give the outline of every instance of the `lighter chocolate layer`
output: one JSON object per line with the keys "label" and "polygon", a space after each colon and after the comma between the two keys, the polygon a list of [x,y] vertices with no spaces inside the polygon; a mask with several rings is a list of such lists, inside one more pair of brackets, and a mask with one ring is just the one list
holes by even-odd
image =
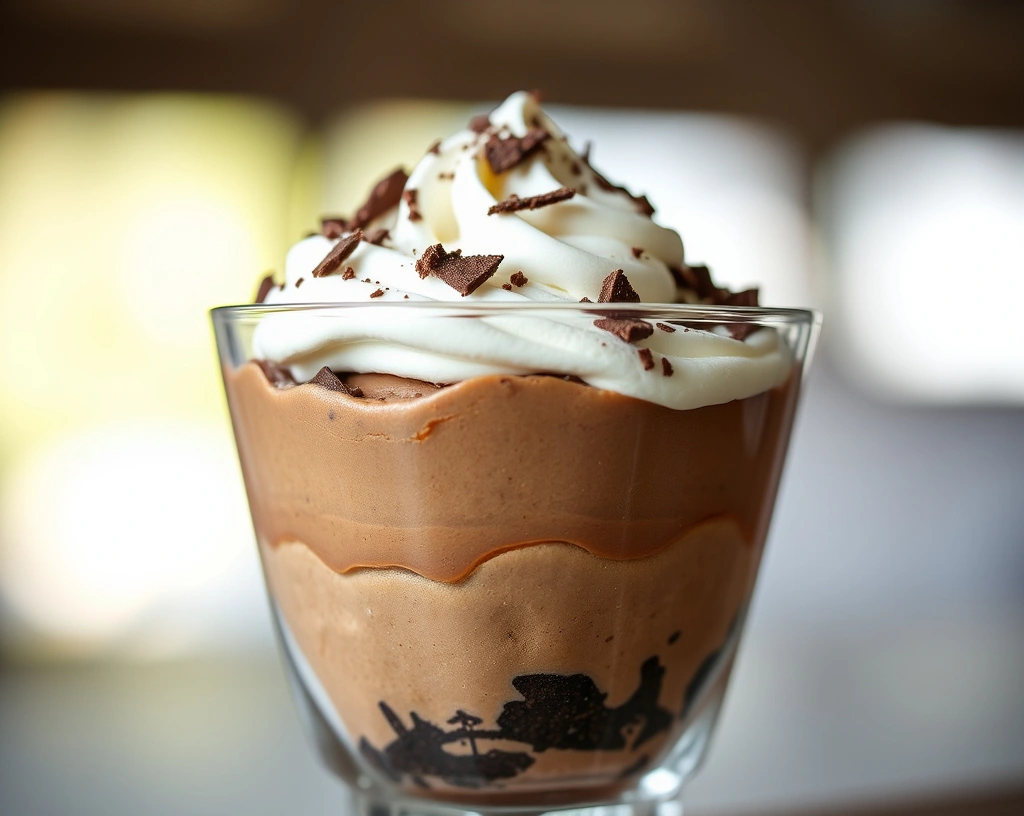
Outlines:
{"label": "lighter chocolate layer", "polygon": [[[654,730],[652,715],[623,720],[624,746],[614,750],[533,750],[530,745],[505,738],[480,739],[479,752],[495,749],[529,755],[531,764],[508,778],[493,780],[473,797],[480,801],[501,793],[582,789],[612,784],[631,767],[653,767],[687,725],[686,692],[702,663],[722,646],[743,605],[756,568],[757,552],[732,519],[722,518],[697,525],[654,556],[627,561],[604,560],[567,544],[546,544],[504,553],[483,563],[465,580],[455,583],[436,582],[402,569],[357,569],[343,575],[331,570],[303,543],[260,544],[270,587],[288,626],[328,694],[354,745],[362,740],[381,753],[398,737],[378,704],[388,705],[406,729],[413,729],[414,715],[450,733],[452,717],[460,710],[481,719],[475,730],[494,733],[506,703],[522,699],[512,679],[525,674],[587,675],[605,695],[604,707],[624,706],[641,684],[641,666],[653,659],[664,670],[650,703],[665,712],[665,721]],[[423,775],[431,791],[454,788],[443,778]],[[470,753],[467,741],[451,741],[444,749],[453,755]],[[640,739],[649,720],[655,733]],[[401,781],[424,796],[430,792],[416,789],[407,777]]]}
{"label": "lighter chocolate layer", "polygon": [[279,390],[270,385],[257,364],[248,363],[224,376],[255,525],[264,542],[302,541],[337,573],[360,567],[401,567],[438,581],[458,581],[493,555],[518,547],[552,541],[571,543],[605,559],[644,558],[660,551],[700,521],[725,514],[735,519],[754,550],[762,544],[769,520],[796,395],[797,371],[785,385],[748,399],[686,411],[676,411],[619,394],[547,376],[491,376],[475,378],[415,398],[382,400],[353,397],[310,384]]}

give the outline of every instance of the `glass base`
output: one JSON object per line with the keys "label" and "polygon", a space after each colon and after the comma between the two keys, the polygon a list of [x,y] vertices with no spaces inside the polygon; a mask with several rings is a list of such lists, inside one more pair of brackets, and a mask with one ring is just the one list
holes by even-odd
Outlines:
{"label": "glass base", "polygon": [[448,806],[403,799],[379,800],[351,790],[351,809],[358,816],[539,816],[543,814],[556,812],[561,816],[683,816],[683,806],[679,795],[666,799],[608,804],[560,809],[556,811],[507,807],[461,809]]}

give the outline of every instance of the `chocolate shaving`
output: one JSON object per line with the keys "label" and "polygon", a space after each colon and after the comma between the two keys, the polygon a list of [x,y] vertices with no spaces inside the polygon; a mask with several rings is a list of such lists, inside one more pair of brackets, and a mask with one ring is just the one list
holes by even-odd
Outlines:
{"label": "chocolate shaving", "polygon": [[667,357],[662,357],[661,361],[662,369],[663,376],[672,376],[674,372],[673,366]]}
{"label": "chocolate shaving", "polygon": [[522,210],[533,210],[573,198],[576,194],[575,190],[566,187],[562,187],[556,190],[543,194],[521,198],[514,194],[490,207],[488,211],[488,215],[514,212]]}
{"label": "chocolate shaving", "polygon": [[673,333],[677,330],[674,327],[665,323],[659,322],[655,325],[664,332]]}
{"label": "chocolate shaving", "polygon": [[756,287],[738,292],[731,292],[726,288],[717,286],[712,279],[710,271],[706,265],[685,265],[678,268],[670,267],[670,271],[679,287],[692,290],[701,301],[715,305],[753,307],[758,306],[759,291]]}
{"label": "chocolate shaving", "polygon": [[453,171],[446,172],[440,172],[436,175],[439,180],[453,180],[455,175]]}
{"label": "chocolate shaving", "polygon": [[389,230],[382,228],[378,228],[365,233],[363,241],[375,245],[381,245],[385,239],[389,238]]}
{"label": "chocolate shaving", "polygon": [[517,166],[540,148],[544,141],[550,138],[550,134],[545,130],[538,128],[531,128],[524,137],[511,136],[503,139],[493,135],[485,145],[484,154],[494,174],[501,174]]}
{"label": "chocolate shaving", "polygon": [[595,326],[611,333],[628,343],[632,343],[649,337],[653,332],[653,326],[646,321],[629,318],[620,318],[606,317],[594,321]]}
{"label": "chocolate shaving", "polygon": [[272,274],[268,274],[260,281],[254,303],[258,304],[262,304],[275,285]]}
{"label": "chocolate shaving", "polygon": [[344,218],[338,217],[328,217],[321,219],[321,234],[332,240],[339,238],[345,231],[347,227],[347,222]]}
{"label": "chocolate shaving", "polygon": [[409,177],[402,168],[398,168],[388,176],[377,183],[371,192],[367,200],[360,208],[347,226],[352,229],[364,227],[372,221],[399,203],[403,190]]}
{"label": "chocolate shaving", "polygon": [[521,271],[517,271],[510,276],[510,282],[513,286],[520,287],[524,286],[528,283],[528,279]]}
{"label": "chocolate shaving", "polygon": [[759,291],[756,287],[735,293],[731,293],[726,296],[726,301],[725,305],[747,307],[756,307],[758,304]]}
{"label": "chocolate shaving", "polygon": [[384,293],[385,292],[381,289],[379,288],[369,295],[370,298],[374,298],[381,297]]}
{"label": "chocolate shaving", "polygon": [[353,267],[347,267],[342,274],[342,279],[349,280],[355,278],[355,273]]}
{"label": "chocolate shaving", "polygon": [[304,277],[300,277],[296,280],[295,284],[295,288],[298,289],[304,281]]}
{"label": "chocolate shaving", "polygon": [[513,287],[510,283],[505,283],[500,287],[504,290],[508,291],[512,291]]}
{"label": "chocolate shaving", "polygon": [[332,391],[353,395],[353,389],[351,389],[340,379],[339,379],[329,367],[325,366],[319,370],[317,374],[309,381],[312,384],[320,386]]}
{"label": "chocolate shaving", "polygon": [[469,129],[475,133],[482,133],[487,131],[490,127],[489,114],[479,114],[472,117],[469,122]]}
{"label": "chocolate shaving", "polygon": [[655,364],[654,361],[653,354],[650,349],[644,348],[640,348],[636,350],[645,370],[649,370],[653,369]]}
{"label": "chocolate shaving", "polygon": [[706,265],[695,265],[691,266],[684,266],[678,270],[686,287],[691,289],[702,299],[708,298],[717,299],[720,291],[711,278],[710,271]]}
{"label": "chocolate shaving", "polygon": [[344,260],[350,256],[364,235],[360,229],[356,229],[353,233],[339,240],[325,257],[312,272],[313,277],[317,278],[327,276],[339,268]]}
{"label": "chocolate shaving", "polygon": [[763,327],[752,323],[734,323],[727,326],[730,336],[734,339],[742,341]]}
{"label": "chocolate shaving", "polygon": [[257,364],[263,372],[270,384],[280,389],[286,388],[296,385],[295,381],[288,370],[268,360],[255,360]]}
{"label": "chocolate shaving", "polygon": [[436,139],[430,146],[427,151],[428,154],[438,155],[440,152],[441,139]]}
{"label": "chocolate shaving", "polygon": [[622,269],[618,269],[612,272],[604,279],[598,301],[602,303],[640,303],[640,297],[632,287]]}
{"label": "chocolate shaving", "polygon": [[640,213],[650,218],[655,214],[655,209],[646,196],[641,194],[640,196],[630,194]]}
{"label": "chocolate shaving", "polygon": [[654,216],[655,210],[645,195],[633,195],[626,187],[612,183],[594,168],[590,161],[590,152],[591,144],[588,142],[582,155],[583,159],[591,171],[598,186],[607,192],[621,192],[631,199],[640,213],[649,217]]}
{"label": "chocolate shaving", "polygon": [[402,195],[403,199],[407,205],[409,213],[409,221],[415,221],[422,220],[422,216],[418,208],[418,191],[415,189],[405,189]]}
{"label": "chocolate shaving", "polygon": [[579,302],[582,303],[592,303],[593,301],[586,297],[582,297]]}
{"label": "chocolate shaving", "polygon": [[632,247],[632,253],[635,259],[639,259],[644,251],[642,247]]}
{"label": "chocolate shaving", "polygon": [[420,277],[425,278],[431,274],[439,278],[458,292],[464,297],[470,294],[495,273],[504,255],[490,255],[462,256],[461,250],[456,249],[449,253],[439,243],[428,247],[417,261],[415,267]]}
{"label": "chocolate shaving", "polygon": [[673,278],[675,283],[678,288],[688,288],[686,281],[684,277],[682,268],[678,267],[670,266],[668,268]]}

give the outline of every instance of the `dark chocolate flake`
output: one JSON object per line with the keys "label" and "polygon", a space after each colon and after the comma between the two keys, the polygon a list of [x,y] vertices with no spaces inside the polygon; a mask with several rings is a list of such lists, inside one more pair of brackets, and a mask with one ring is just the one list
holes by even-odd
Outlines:
{"label": "dark chocolate flake", "polygon": [[606,317],[594,321],[594,326],[609,332],[627,342],[632,343],[647,338],[653,333],[654,327],[649,323],[640,319]]}
{"label": "dark chocolate flake", "polygon": [[648,217],[651,217],[656,213],[654,208],[645,195],[630,195],[640,213]]}
{"label": "dark chocolate flake", "polygon": [[415,189],[405,189],[402,196],[408,208],[408,216],[410,221],[419,221],[423,219],[418,207],[418,191]]}
{"label": "dark chocolate flake", "polygon": [[667,357],[662,357],[661,360],[662,370],[663,376],[671,376],[674,372],[673,366]]}
{"label": "dark chocolate flake", "polygon": [[582,303],[592,303],[593,301],[586,297],[582,297],[579,302]]}
{"label": "dark chocolate flake", "polygon": [[319,278],[330,274],[338,269],[344,260],[350,256],[362,238],[362,230],[356,229],[353,233],[340,239],[325,257],[312,272],[313,277]]}
{"label": "dark chocolate flake", "polygon": [[475,133],[482,133],[487,131],[490,127],[489,114],[479,114],[472,117],[469,122],[469,129]]}
{"label": "dark chocolate flake", "polygon": [[752,334],[759,330],[761,326],[751,323],[734,323],[727,326],[729,332],[731,337],[736,340],[743,341]]}
{"label": "dark chocolate flake", "polygon": [[625,187],[612,183],[595,169],[590,163],[589,158],[591,146],[589,142],[582,157],[593,174],[595,182],[600,188],[607,192],[618,192],[623,194],[630,198],[640,213],[649,217],[654,215],[655,211],[653,207],[644,195],[634,195]]}
{"label": "dark chocolate flake", "polygon": [[645,370],[649,370],[653,369],[655,365],[653,355],[650,349],[644,348],[637,349],[638,355]]}
{"label": "dark chocolate flake", "polygon": [[461,250],[457,249],[447,253],[441,244],[435,244],[426,249],[416,263],[416,270],[420,277],[425,278],[432,273],[465,297],[473,292],[495,273],[504,255],[488,255],[462,256]]}
{"label": "dark chocolate flake", "polygon": [[377,298],[383,296],[384,292],[382,289],[379,288],[370,294],[369,298]]}
{"label": "dark chocolate flake", "polygon": [[329,367],[325,366],[319,370],[317,374],[310,381],[311,384],[320,386],[332,391],[348,394],[351,394],[351,389],[343,382],[339,379]]}
{"label": "dark chocolate flake", "polygon": [[512,285],[509,283],[505,283],[500,287],[504,290],[508,291],[512,291],[513,289]]}
{"label": "dark chocolate flake", "polygon": [[639,259],[644,251],[642,247],[632,247],[632,253],[635,259]]}
{"label": "dark chocolate flake", "polygon": [[377,183],[371,192],[367,200],[348,224],[348,228],[362,228],[381,215],[399,203],[405,185],[408,180],[408,176],[402,168],[398,168],[388,176]]}
{"label": "dark chocolate flake", "polygon": [[677,330],[674,327],[665,323],[659,322],[655,325],[664,332],[673,333]]}
{"label": "dark chocolate flake", "polygon": [[484,154],[494,174],[501,174],[515,167],[538,150],[545,140],[551,137],[545,129],[533,128],[523,137],[510,136],[506,138],[500,138],[495,135],[489,139],[484,148]]}
{"label": "dark chocolate flake", "polygon": [[562,187],[556,190],[543,194],[521,198],[514,194],[490,207],[487,215],[493,215],[503,213],[509,213],[524,210],[533,210],[573,198],[576,194],[575,190],[566,187]]}
{"label": "dark chocolate flake", "polygon": [[347,267],[342,274],[342,278],[346,280],[350,280],[355,278],[355,273],[352,267]]}
{"label": "dark chocolate flake", "polygon": [[427,151],[428,154],[438,155],[440,152],[441,139],[436,139],[430,146]]}
{"label": "dark chocolate flake", "polygon": [[521,271],[517,271],[510,276],[510,282],[513,286],[518,287],[524,286],[528,283],[528,279]]}
{"label": "dark chocolate flake", "polygon": [[300,277],[296,280],[295,284],[295,288],[298,289],[304,281],[304,277]]}
{"label": "dark chocolate flake", "polygon": [[731,293],[726,296],[726,305],[746,307],[756,307],[758,304],[759,291],[756,287],[739,292]]}
{"label": "dark chocolate flake", "polygon": [[714,297],[719,291],[711,277],[709,268],[705,265],[682,266],[680,273],[687,287],[696,292],[699,297],[704,298]]}
{"label": "dark chocolate flake", "polygon": [[257,364],[263,372],[270,384],[279,389],[287,388],[296,385],[295,381],[288,370],[269,360],[256,360]]}
{"label": "dark chocolate flake", "polygon": [[618,269],[612,272],[604,279],[598,301],[602,303],[640,303],[640,297],[632,287],[622,269]]}
{"label": "dark chocolate flake", "polygon": [[339,238],[345,231],[347,227],[347,223],[346,219],[338,217],[326,217],[321,220],[321,234],[332,240]]}
{"label": "dark chocolate flake", "polygon": [[256,304],[260,304],[264,302],[267,296],[275,285],[272,274],[268,274],[259,282],[258,290],[254,301]]}

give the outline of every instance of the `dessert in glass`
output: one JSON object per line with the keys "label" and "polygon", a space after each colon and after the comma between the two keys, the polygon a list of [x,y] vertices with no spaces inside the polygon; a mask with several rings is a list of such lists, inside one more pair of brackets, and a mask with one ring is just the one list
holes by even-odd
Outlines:
{"label": "dessert in glass", "polygon": [[701,759],[722,700],[767,533],[802,377],[819,318],[803,310],[757,308],[757,290],[731,292],[715,285],[706,267],[686,264],[679,234],[656,223],[650,203],[605,179],[575,152],[532,94],[516,93],[493,112],[430,148],[409,177],[400,169],[381,180],[354,217],[332,219],[289,251],[283,283],[264,279],[255,304],[213,311],[225,385],[275,623],[300,711],[325,763],[347,782],[361,813],[540,812],[614,805],[627,812],[677,808],[680,789]]}

